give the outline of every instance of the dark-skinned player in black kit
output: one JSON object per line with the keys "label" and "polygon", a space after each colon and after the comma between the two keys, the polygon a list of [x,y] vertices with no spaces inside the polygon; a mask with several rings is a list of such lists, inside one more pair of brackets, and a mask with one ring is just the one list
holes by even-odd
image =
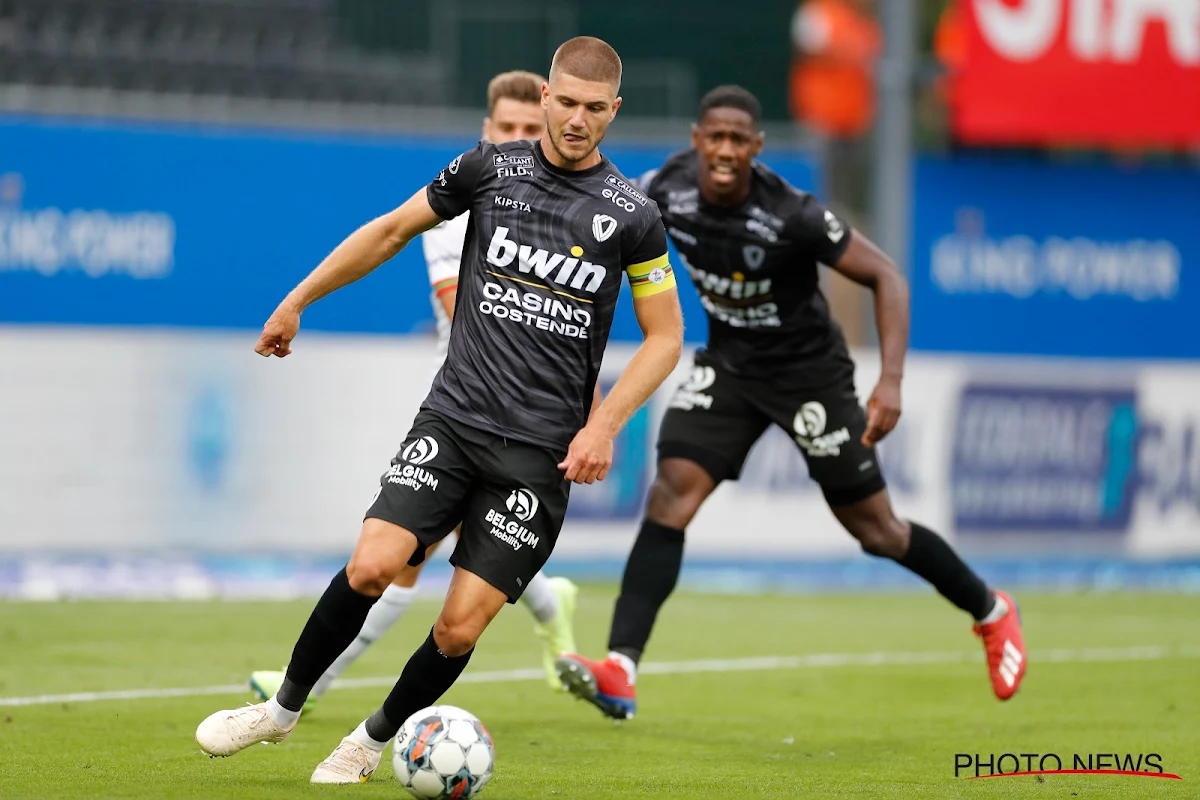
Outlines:
{"label": "dark-skinned player in black kit", "polygon": [[[874,446],[894,428],[901,414],[901,386],[909,327],[909,288],[896,266],[878,247],[823,206],[755,160],[763,146],[760,103],[748,90],[724,85],[703,97],[689,150],[674,155],[638,182],[643,192],[655,202],[706,309],[710,329],[707,347],[697,352],[691,377],[678,389],[663,420],[658,441],[658,474],[650,490],[645,516],[627,562],[612,621],[608,658],[593,661],[574,654],[558,658],[557,670],[566,688],[615,719],[631,718],[636,710],[636,671],[660,609],[674,589],[681,569],[685,529],[720,481],[737,479],[749,450],[771,423],[784,429],[800,449],[833,514],[868,554],[891,559],[919,576],[974,620],[974,632],[982,639],[994,694],[1005,701],[1018,690],[1027,665],[1017,606],[1009,594],[989,589],[940,536],[920,524],[900,519],[893,510]],[[841,329],[832,318],[818,283],[818,264],[827,265],[874,292],[882,371],[863,411],[856,396],[853,365]]]}

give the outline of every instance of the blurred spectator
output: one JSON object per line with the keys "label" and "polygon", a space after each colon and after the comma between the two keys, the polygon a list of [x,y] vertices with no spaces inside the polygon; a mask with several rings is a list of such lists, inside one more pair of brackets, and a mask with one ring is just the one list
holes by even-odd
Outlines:
{"label": "blurred spectator", "polygon": [[935,92],[944,105],[950,119],[954,119],[957,94],[956,87],[958,75],[965,65],[967,57],[967,35],[960,0],[951,0],[944,8],[939,18],[933,37],[933,52],[943,72],[935,81]]}
{"label": "blurred spectator", "polygon": [[790,79],[790,105],[793,116],[822,139],[827,201],[861,212],[865,204],[864,148],[861,142],[872,126],[875,108],[875,70],[882,50],[882,34],[869,0],[803,0],[793,16],[791,38],[794,53]]}

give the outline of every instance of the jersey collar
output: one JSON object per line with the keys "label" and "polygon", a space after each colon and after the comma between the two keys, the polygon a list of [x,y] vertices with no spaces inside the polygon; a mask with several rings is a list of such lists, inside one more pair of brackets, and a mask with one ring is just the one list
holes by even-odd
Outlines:
{"label": "jersey collar", "polygon": [[534,141],[533,152],[538,163],[549,172],[566,177],[579,178],[585,178],[598,173],[610,165],[608,159],[601,154],[601,162],[593,167],[582,170],[571,170],[559,167],[549,162],[543,151],[540,139]]}

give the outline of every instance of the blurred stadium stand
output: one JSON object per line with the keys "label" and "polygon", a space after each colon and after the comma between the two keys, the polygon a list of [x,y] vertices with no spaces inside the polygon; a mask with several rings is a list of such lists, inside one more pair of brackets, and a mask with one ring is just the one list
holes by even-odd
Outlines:
{"label": "blurred stadium stand", "polygon": [[[624,119],[645,118],[614,132],[623,138],[679,139],[679,125],[660,121],[690,117],[702,91],[718,83],[736,79],[759,93],[774,124],[768,128],[774,143],[804,144],[797,129],[786,121],[785,78],[789,45],[770,20],[785,19],[793,4],[787,0],[769,0],[772,13],[721,20],[719,0],[667,0],[650,8],[622,6],[596,10],[576,3],[527,0],[491,3],[474,0],[0,0],[0,110],[369,130],[442,131],[477,127],[486,79],[499,71],[518,68],[544,71],[556,44],[584,30],[614,42],[626,59]],[[663,38],[668,25],[680,35]]]}

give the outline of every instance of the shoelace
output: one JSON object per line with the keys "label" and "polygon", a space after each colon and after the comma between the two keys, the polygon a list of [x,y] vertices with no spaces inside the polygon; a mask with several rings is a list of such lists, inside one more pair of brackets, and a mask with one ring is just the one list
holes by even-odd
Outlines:
{"label": "shoelace", "polygon": [[369,762],[355,757],[361,754],[361,750],[354,745],[343,741],[335,750],[325,762],[337,771],[345,774],[352,773],[357,774],[365,767],[369,767]]}
{"label": "shoelace", "polygon": [[[234,728],[237,736],[245,736],[256,730],[269,716],[265,708],[256,707],[252,704],[246,703],[250,711],[249,715],[246,709],[240,709],[232,714],[227,719],[227,724]],[[248,720],[250,716],[254,717]]]}

